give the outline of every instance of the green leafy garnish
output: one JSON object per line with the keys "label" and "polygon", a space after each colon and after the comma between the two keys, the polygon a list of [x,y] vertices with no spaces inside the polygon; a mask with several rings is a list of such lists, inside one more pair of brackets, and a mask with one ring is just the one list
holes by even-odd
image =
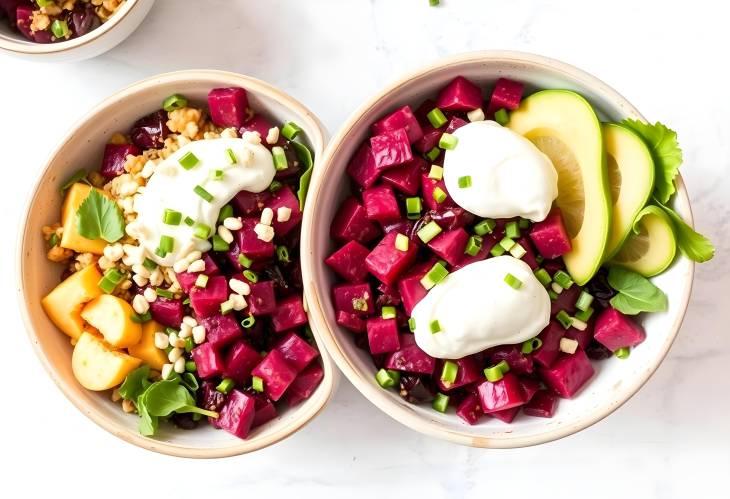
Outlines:
{"label": "green leafy garnish", "polygon": [[150,370],[149,366],[145,365],[140,367],[129,373],[120,387],[119,390],[120,395],[125,399],[133,401],[136,405],[139,397],[144,391],[145,389],[144,381],[148,380]]}
{"label": "green leafy garnish", "polygon": [[301,143],[292,141],[290,143],[294,148],[299,160],[304,166],[304,171],[299,180],[299,186],[297,194],[300,205],[300,210],[303,210],[310,182],[313,169],[313,157],[311,152],[308,147]]}
{"label": "green leafy garnish", "polygon": [[154,383],[145,391],[141,400],[150,416],[165,417],[172,415],[174,413],[198,413],[205,416],[214,417],[218,417],[218,413],[200,408],[195,406],[195,401],[187,389],[181,385],[179,379],[172,379],[168,380],[162,380]]}
{"label": "green leafy garnish", "polygon": [[608,283],[618,293],[610,301],[611,306],[620,312],[627,315],[635,315],[642,312],[655,312],[667,310],[667,297],[662,291],[648,280],[639,274],[629,270],[618,267],[610,267],[608,277]]}
{"label": "green leafy garnish", "polygon": [[701,263],[712,259],[714,255],[715,249],[711,242],[704,236],[697,232],[691,227],[672,209],[658,202],[659,205],[669,217],[672,223],[678,248],[686,257],[695,262]]}
{"label": "green leafy garnish", "polygon": [[92,189],[90,193],[84,201],[80,205],[76,215],[77,230],[80,235],[88,239],[95,240],[100,238],[110,243],[114,243],[123,237],[125,224],[123,216],[117,205],[111,200],[105,196],[99,193],[96,189]]}
{"label": "green leafy garnish", "polygon": [[667,203],[676,190],[674,180],[683,161],[682,153],[677,140],[677,133],[657,121],[654,125],[631,119],[625,119],[621,123],[637,133],[644,141],[649,148],[655,165],[655,182],[654,197],[661,203]]}
{"label": "green leafy garnish", "polygon": [[82,169],[76,172],[68,179],[62,185],[60,189],[62,193],[68,189],[74,184],[78,182],[82,182],[90,185],[87,179],[87,172]]}

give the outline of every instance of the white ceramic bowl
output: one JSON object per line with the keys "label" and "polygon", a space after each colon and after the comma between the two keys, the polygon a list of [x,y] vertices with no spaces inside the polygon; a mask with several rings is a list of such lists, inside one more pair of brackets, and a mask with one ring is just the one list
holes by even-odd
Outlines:
{"label": "white ceramic bowl", "polygon": [[[330,142],[310,187],[309,207],[303,220],[302,263],[310,314],[318,331],[324,335],[324,344],[344,374],[369,400],[393,418],[417,431],[457,443],[479,447],[507,448],[533,445],[557,439],[576,432],[604,418],[636,393],[656,369],[667,353],[680,327],[689,299],[693,275],[693,263],[680,256],[669,270],[654,280],[669,296],[669,310],[664,313],[647,315],[643,322],[648,336],[645,342],[633,350],[628,360],[610,359],[593,363],[598,373],[573,400],[561,400],[556,414],[552,419],[532,418],[521,415],[508,425],[491,418],[469,427],[452,412],[441,414],[427,406],[416,406],[403,401],[395,391],[380,388],[374,378],[375,369],[368,353],[354,346],[351,333],[336,325],[330,290],[336,278],[322,261],[335,248],[329,237],[330,223],[340,203],[349,193],[346,165],[360,143],[368,136],[370,123],[403,104],[419,105],[426,98],[435,96],[439,89],[459,74],[485,87],[500,77],[512,78],[525,83],[527,93],[539,88],[563,88],[576,90],[591,101],[604,120],[619,120],[626,117],[641,118],[639,112],[618,93],[591,75],[561,62],[530,54],[507,52],[476,52],[449,58],[405,76],[380,92],[354,112]],[[675,209],[691,223],[690,205],[682,180],[678,178]]]}
{"label": "white ceramic bowl", "polygon": [[159,108],[163,99],[174,93],[182,93],[194,103],[205,107],[207,92],[214,87],[238,86],[247,89],[251,107],[267,115],[276,123],[294,121],[302,127],[304,134],[316,157],[320,157],[324,146],[326,132],[317,118],[299,102],[264,82],[236,74],[217,71],[183,71],[160,75],[134,84],[110,97],[88,113],[85,118],[75,125],[53,153],[39,175],[28,202],[17,249],[17,288],[22,314],[29,336],[42,363],[59,388],[76,407],[101,427],[127,441],[146,449],[177,456],[205,458],[222,457],[250,452],[270,445],[294,433],[324,409],[332,394],[338,374],[324,348],[320,348],[325,374],[324,379],[311,397],[299,405],[283,411],[278,418],[254,430],[246,441],[206,425],[192,431],[179,430],[169,425],[161,425],[159,434],[152,438],[143,437],[137,432],[138,416],[123,413],[118,403],[112,403],[108,392],[88,392],[76,382],[71,369],[72,348],[66,335],[57,330],[41,309],[40,299],[57,284],[62,268],[46,259],[45,243],[41,234],[41,227],[58,221],[62,199],[59,193],[59,186],[82,166],[89,170],[99,168],[104,146],[115,131],[126,131],[138,118]]}
{"label": "white ceramic bowl", "polygon": [[16,30],[10,28],[6,19],[0,20],[0,50],[10,55],[32,60],[50,62],[64,62],[79,61],[97,56],[113,48],[127,38],[141,23],[156,0],[126,0],[124,4],[102,25],[84,36],[58,43],[42,44],[29,41]]}

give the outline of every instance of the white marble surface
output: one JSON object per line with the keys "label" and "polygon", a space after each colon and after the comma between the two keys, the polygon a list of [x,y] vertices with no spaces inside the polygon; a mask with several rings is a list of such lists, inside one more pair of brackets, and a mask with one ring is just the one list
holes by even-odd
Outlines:
{"label": "white marble surface", "polygon": [[98,59],[70,65],[41,65],[0,57],[3,112],[0,122],[1,164],[5,179],[0,209],[6,244],[0,245],[0,274],[9,281],[13,274],[13,236],[22,205],[35,174],[61,134],[98,100],[131,82],[156,73],[184,68],[211,67],[246,73],[274,83],[309,105],[332,131],[365,98],[405,70],[459,51],[494,48],[534,51],[573,63],[607,81],[635,103],[650,119],[660,119],[677,129],[685,152],[684,172],[699,229],[711,236],[719,251],[714,261],[698,268],[693,298],[683,328],[667,360],[640,393],[608,419],[575,436],[535,448],[501,451],[462,448],[422,437],[384,416],[344,381],[326,412],[294,437],[254,455],[209,462],[181,460],[145,452],[104,433],[73,408],[47,378],[25,338],[10,283],[0,293],[5,313],[2,349],[3,387],[0,407],[1,497],[75,492],[76,497],[203,497],[263,494],[272,497],[374,497],[380,493],[398,497],[507,497],[504,493],[564,497],[729,497],[724,480],[730,465],[730,345],[725,314],[730,308],[727,250],[730,245],[730,105],[726,88],[730,73],[725,51],[730,44],[726,7],[713,1],[619,0],[599,3],[576,0],[444,0],[441,8],[429,8],[427,0],[325,0],[301,1],[159,0],[146,21],[130,39]]}

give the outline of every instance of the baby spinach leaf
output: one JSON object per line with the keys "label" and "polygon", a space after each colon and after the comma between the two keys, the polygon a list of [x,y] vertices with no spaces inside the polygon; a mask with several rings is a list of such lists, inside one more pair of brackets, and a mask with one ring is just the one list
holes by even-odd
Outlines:
{"label": "baby spinach leaf", "polygon": [[148,379],[150,368],[146,364],[145,366],[140,367],[129,373],[120,387],[119,390],[120,395],[125,399],[133,401],[137,406],[137,398],[143,393],[146,388],[144,382]]}
{"label": "baby spinach leaf", "polygon": [[667,297],[663,292],[647,279],[637,273],[618,267],[611,267],[608,276],[608,283],[617,293],[610,301],[611,306],[620,312],[629,315],[635,315],[642,312],[655,312],[667,310]]}
{"label": "baby spinach leaf", "polygon": [[197,379],[191,372],[186,372],[181,375],[180,380],[181,384],[186,387],[193,397],[199,388],[199,384]]}
{"label": "baby spinach leaf", "polygon": [[102,239],[110,243],[116,242],[123,237],[125,224],[121,211],[113,201],[100,193],[97,189],[92,189],[90,193],[81,204],[77,212],[76,219],[77,230],[81,236],[91,240]]}
{"label": "baby spinach leaf", "polygon": [[138,399],[137,408],[140,418],[138,426],[138,431],[145,436],[153,436],[157,430],[159,420],[157,416],[152,416],[147,409],[146,398],[146,391]]}
{"label": "baby spinach leaf", "polygon": [[80,182],[90,185],[87,179],[87,172],[82,169],[76,172],[63,183],[60,189],[62,193],[69,189],[73,184]]}
{"label": "baby spinach leaf", "polygon": [[701,263],[712,259],[714,255],[715,249],[711,242],[704,236],[697,232],[691,227],[672,209],[660,203],[659,205],[669,217],[673,226],[678,248],[686,257],[695,262]]}
{"label": "baby spinach leaf", "polygon": [[170,416],[173,412],[182,413],[191,412],[213,417],[218,417],[217,413],[199,408],[195,406],[195,401],[188,390],[180,384],[180,378],[157,381],[144,392],[144,405],[151,416],[164,417]]}
{"label": "baby spinach leaf", "polygon": [[303,210],[311,178],[314,163],[312,154],[308,147],[301,143],[292,141],[290,143],[294,149],[305,170],[302,174],[299,180],[299,187],[297,193],[301,210]]}

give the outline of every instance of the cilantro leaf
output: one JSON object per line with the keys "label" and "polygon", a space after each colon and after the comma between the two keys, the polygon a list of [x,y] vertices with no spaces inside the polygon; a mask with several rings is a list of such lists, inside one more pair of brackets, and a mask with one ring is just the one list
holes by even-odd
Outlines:
{"label": "cilantro leaf", "polygon": [[669,217],[673,226],[678,248],[686,257],[695,262],[701,263],[712,259],[714,255],[715,249],[711,242],[704,236],[697,232],[688,224],[673,210],[657,201],[657,203]]}
{"label": "cilantro leaf", "polygon": [[621,124],[628,127],[639,135],[650,149],[655,166],[655,185],[654,196],[660,203],[667,203],[676,190],[674,180],[683,161],[682,152],[677,141],[677,133],[657,121],[654,125],[631,119],[624,119]]}
{"label": "cilantro leaf", "polygon": [[124,219],[120,210],[114,202],[95,189],[91,189],[90,193],[79,207],[76,217],[77,230],[80,235],[90,240],[102,239],[110,243],[114,243],[123,237],[125,224]]}
{"label": "cilantro leaf", "polygon": [[647,279],[635,272],[619,267],[610,267],[608,277],[608,283],[618,293],[610,301],[611,306],[620,312],[627,315],[636,315],[641,312],[655,312],[667,310],[667,297],[662,291]]}

